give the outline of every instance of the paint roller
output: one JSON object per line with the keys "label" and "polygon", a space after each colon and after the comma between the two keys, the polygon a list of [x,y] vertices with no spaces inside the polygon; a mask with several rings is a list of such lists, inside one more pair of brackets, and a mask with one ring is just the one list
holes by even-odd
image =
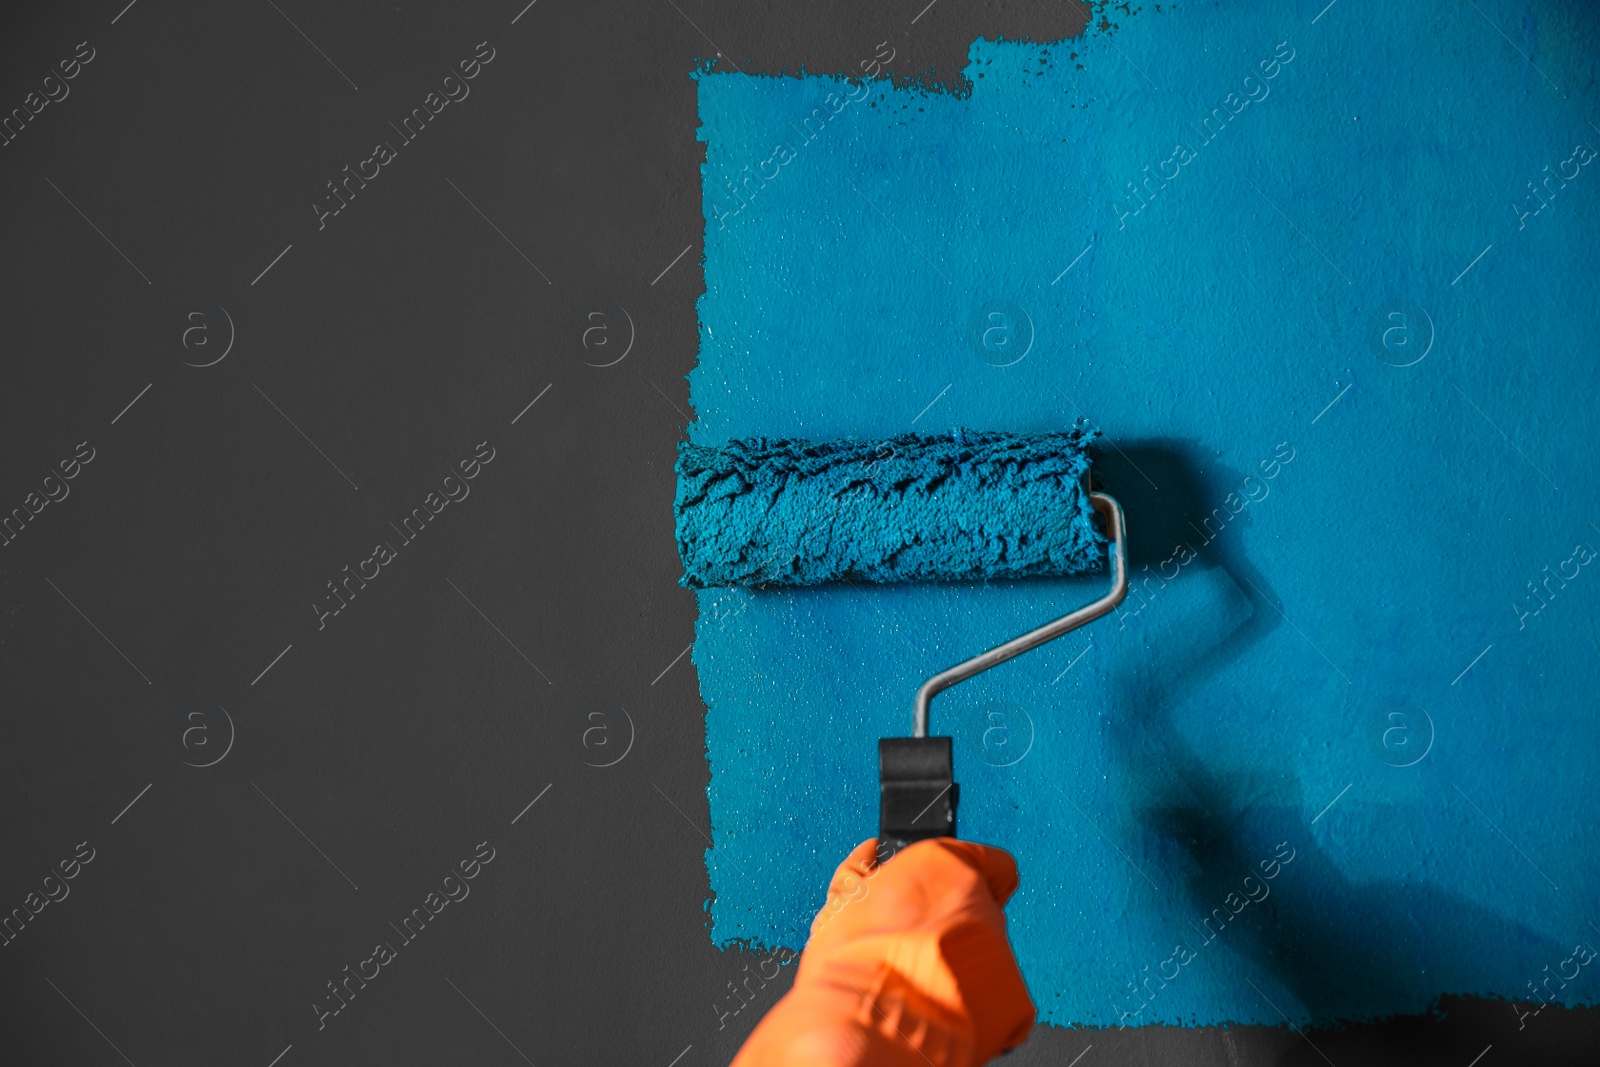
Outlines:
{"label": "paint roller", "polygon": [[680,443],[675,501],[676,537],[685,572],[679,583],[687,588],[807,586],[838,582],[980,581],[1075,574],[1098,570],[1104,560],[1111,582],[1105,596],[932,676],[916,691],[912,737],[880,738],[880,861],[920,839],[954,835],[958,788],[954,781],[951,737],[927,735],[931,698],[950,687],[1112,612],[1127,592],[1124,516],[1117,500],[1090,487],[1088,446],[1097,434],[1079,426],[1065,432],[1017,434],[959,429],[939,434],[904,434],[876,441],[746,438],[717,447]]}

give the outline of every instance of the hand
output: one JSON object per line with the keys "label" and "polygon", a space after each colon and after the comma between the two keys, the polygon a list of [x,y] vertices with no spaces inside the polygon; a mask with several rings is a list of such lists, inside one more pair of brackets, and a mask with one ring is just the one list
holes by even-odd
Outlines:
{"label": "hand", "polygon": [[915,843],[881,866],[875,862],[877,840],[864,841],[840,864],[830,884],[827,902],[814,920],[793,988],[756,1027],[732,1067],[974,1067],[1025,1041],[1036,1013],[1006,937],[1002,906],[1018,886],[1016,862],[1003,850],[948,837]]}

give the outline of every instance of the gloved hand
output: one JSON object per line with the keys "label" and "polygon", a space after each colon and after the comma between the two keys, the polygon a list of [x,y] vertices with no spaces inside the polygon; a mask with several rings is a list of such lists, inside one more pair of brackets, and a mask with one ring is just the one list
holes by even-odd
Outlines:
{"label": "gloved hand", "polygon": [[830,884],[827,902],[814,920],[793,987],[762,1020],[732,1063],[732,1067],[973,1067],[1026,1040],[1036,1013],[1007,939],[1002,907],[1019,884],[1015,860],[1003,850],[950,837],[916,842],[882,865],[875,864],[876,839],[863,842],[840,864]]}

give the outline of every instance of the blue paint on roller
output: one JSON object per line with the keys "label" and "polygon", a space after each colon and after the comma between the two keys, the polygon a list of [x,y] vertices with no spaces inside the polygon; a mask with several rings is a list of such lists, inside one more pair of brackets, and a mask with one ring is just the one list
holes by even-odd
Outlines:
{"label": "blue paint on roller", "polygon": [[720,448],[680,444],[675,504],[677,540],[685,571],[681,584],[691,588],[737,585],[805,585],[858,580],[876,583],[973,580],[1081,573],[1103,564],[1104,549],[1082,481],[1089,464],[1084,449],[1093,431],[1017,435],[959,429],[939,434],[904,434],[881,441],[738,440]]}
{"label": "blue paint on roller", "polygon": [[[949,691],[933,703],[932,731],[955,737],[963,835],[1012,850],[1023,880],[1006,913],[1020,962],[1045,1021],[1097,1025],[1321,1023],[1425,1012],[1445,993],[1575,1005],[1600,1003],[1600,963],[1574,947],[1600,947],[1600,730],[1593,697],[1600,689],[1600,482],[1591,422],[1600,405],[1600,261],[1593,5],[1495,0],[1482,8],[1338,3],[1302,5],[1195,2],[1121,17],[1116,33],[1051,45],[975,42],[966,97],[826,79],[704,74],[699,81],[706,229],[699,365],[690,377],[694,440],[875,438],[957,424],[1018,433],[1060,431],[1084,415],[1108,432],[1094,470],[1127,509],[1133,589],[1118,613]],[[876,738],[909,732],[913,691],[928,675],[1099,595],[1102,577],[700,592],[694,659],[707,709],[713,941],[800,947],[834,864],[876,828]],[[975,345],[970,322],[1006,301],[1023,359]]]}

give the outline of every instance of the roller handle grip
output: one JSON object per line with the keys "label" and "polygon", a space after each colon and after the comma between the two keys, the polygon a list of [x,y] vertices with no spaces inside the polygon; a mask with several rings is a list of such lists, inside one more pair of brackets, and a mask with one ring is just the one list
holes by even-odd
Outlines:
{"label": "roller handle grip", "polygon": [[877,862],[885,862],[902,849],[919,840],[956,835],[955,817],[959,788],[953,779],[952,741],[950,737],[908,737],[879,739],[880,775],[880,816]]}

